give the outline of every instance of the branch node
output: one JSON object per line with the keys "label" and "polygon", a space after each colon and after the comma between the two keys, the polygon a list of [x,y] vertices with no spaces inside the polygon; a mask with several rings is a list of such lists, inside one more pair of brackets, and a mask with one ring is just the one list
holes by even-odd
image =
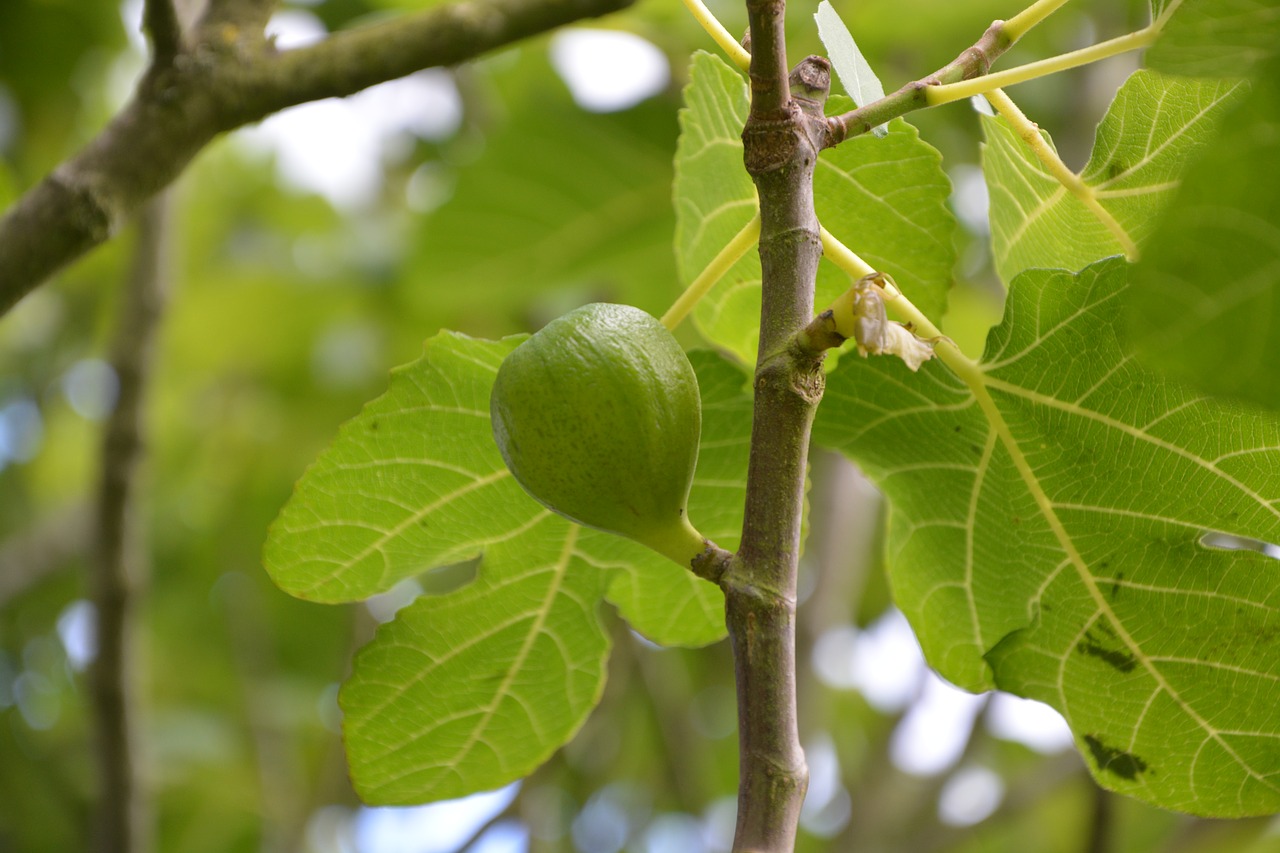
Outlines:
{"label": "branch node", "polygon": [[820,104],[824,103],[830,90],[831,68],[829,60],[818,55],[810,55],[795,67],[789,77],[793,96]]}
{"label": "branch node", "polygon": [[726,573],[733,558],[732,553],[707,540],[705,550],[692,561],[691,567],[695,575],[719,586]]}

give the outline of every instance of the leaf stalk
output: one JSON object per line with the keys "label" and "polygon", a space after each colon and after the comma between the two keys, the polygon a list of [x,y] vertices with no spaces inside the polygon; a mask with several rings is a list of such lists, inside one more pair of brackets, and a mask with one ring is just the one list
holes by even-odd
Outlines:
{"label": "leaf stalk", "polygon": [[1130,51],[1147,47],[1154,43],[1158,34],[1158,28],[1150,26],[1140,30],[1084,48],[975,78],[929,86],[924,92],[928,106],[935,106],[987,93],[995,89],[1028,81],[1095,62]]}
{"label": "leaf stalk", "polygon": [[683,0],[685,7],[704,30],[717,44],[734,64],[745,72],[750,68],[750,54],[729,32],[701,0]]}
{"label": "leaf stalk", "polygon": [[1037,0],[1028,7],[1004,23],[1003,30],[1011,45],[1015,43],[1029,31],[1071,0]]}
{"label": "leaf stalk", "polygon": [[1039,131],[1039,127],[1026,116],[1012,99],[1001,89],[995,89],[985,95],[987,99],[1027,145],[1048,171],[1108,229],[1121,245],[1128,260],[1135,261],[1139,258],[1139,248],[1129,233],[1101,203],[1095,190],[1063,162],[1053,147]]}
{"label": "leaf stalk", "polygon": [[704,269],[687,287],[661,318],[662,324],[671,331],[677,328],[694,308],[714,286],[759,240],[761,219],[758,211],[750,221],[728,242]]}

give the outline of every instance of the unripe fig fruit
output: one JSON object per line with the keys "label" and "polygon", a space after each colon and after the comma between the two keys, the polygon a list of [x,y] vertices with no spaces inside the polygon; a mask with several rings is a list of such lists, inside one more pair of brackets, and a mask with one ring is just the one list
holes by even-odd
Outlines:
{"label": "unripe fig fruit", "polygon": [[706,542],[687,520],[686,505],[697,458],[701,424],[700,400],[697,380],[689,360],[670,332],[651,316],[638,308],[614,304],[589,304],[556,319],[511,352],[500,366],[490,399],[494,440],[517,481],[540,503],[577,523],[632,538],[685,566],[705,549]]}

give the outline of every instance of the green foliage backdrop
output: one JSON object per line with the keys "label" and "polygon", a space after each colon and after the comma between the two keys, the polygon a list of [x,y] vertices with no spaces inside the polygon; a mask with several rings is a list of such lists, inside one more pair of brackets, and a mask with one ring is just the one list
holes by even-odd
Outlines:
{"label": "green foliage backdrop", "polygon": [[[676,4],[646,2],[600,25],[649,37],[670,61],[668,89],[619,113],[589,113],[574,103],[540,39],[458,70],[464,122],[449,138],[401,137],[386,147],[377,202],[349,209],[280,180],[277,164],[232,136],[205,150],[176,189],[175,290],[164,323],[149,406],[145,485],[150,581],[143,594],[145,762],[155,797],[158,850],[371,850],[357,829],[375,818],[355,797],[402,804],[496,787],[533,772],[499,822],[523,828],[532,851],[589,849],[572,828],[609,808],[637,851],[680,820],[714,835],[737,782],[732,679],[717,590],[642,549],[548,515],[507,477],[487,431],[488,386],[501,355],[548,318],[587,300],[629,301],[658,315],[754,212],[754,192],[741,167],[745,85]],[[797,850],[1081,851],[1096,828],[1119,850],[1272,850],[1277,838],[1265,819],[1207,823],[1095,791],[1084,765],[1110,787],[1175,809],[1231,815],[1277,812],[1277,591],[1266,543],[1277,542],[1276,225],[1277,151],[1276,8],[1262,0],[1184,0],[1145,65],[1119,88],[1087,70],[1013,89],[1021,105],[1064,150],[1090,153],[1081,177],[1143,257],[1134,267],[1113,258],[1125,242],[1047,174],[1007,122],[951,105],[824,153],[816,175],[821,222],[873,266],[891,272],[913,303],[958,341],[990,339],[971,372],[840,354],[816,428],[812,478],[800,614],[800,702],[814,780]],[[84,850],[94,796],[85,674],[74,630],[84,630],[86,503],[99,473],[100,416],[72,393],[74,369],[104,356],[134,239],[123,234],[28,298],[0,326],[0,849]],[[0,201],[6,205],[103,126],[140,63],[115,4],[0,3]],[[990,709],[966,732],[964,752],[930,777],[905,772],[897,743],[928,699],[893,706],[830,676],[830,648],[843,637],[867,643],[887,606],[879,544],[894,594],[939,673],[967,689],[1003,688],[1053,704],[1073,726],[1080,753],[1043,754],[1002,734]],[[749,253],[700,305],[681,336],[692,348],[704,402],[704,437],[690,514],[721,546],[734,547],[741,513],[761,271]],[[949,60],[991,20],[1017,12],[1005,2],[900,0],[837,6],[889,90]],[[1142,25],[1145,3],[1074,2],[1016,46],[1008,65],[1060,52],[1073,31],[1113,36]],[[938,809],[976,768],[1004,788],[995,812],[973,827]],[[410,3],[331,0],[293,6],[333,28]],[[991,237],[960,216],[979,161],[991,199]],[[842,456],[853,459],[890,500],[885,541],[840,539],[886,513]],[[808,9],[791,4],[790,55],[822,51]],[[822,262],[819,306],[848,287],[849,271]],[[732,33],[745,26],[740,7],[715,8]]]}

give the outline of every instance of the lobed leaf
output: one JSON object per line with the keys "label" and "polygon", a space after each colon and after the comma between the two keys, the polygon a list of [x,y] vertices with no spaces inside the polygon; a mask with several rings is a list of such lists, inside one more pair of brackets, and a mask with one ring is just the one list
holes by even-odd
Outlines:
{"label": "lobed leaf", "polygon": [[1270,60],[1253,83],[1251,93],[1228,118],[1210,150],[1191,167],[1175,200],[1153,235],[1142,261],[1135,267],[1129,307],[1134,340],[1150,364],[1209,393],[1230,395],[1280,409],[1280,172],[1271,166],[1280,154],[1280,59]]}
{"label": "lobed leaf", "polygon": [[1119,343],[1116,314],[1126,288],[1127,263],[1110,258],[1077,274],[1035,269],[1015,279],[1003,322],[991,332],[982,363],[957,375],[935,360],[914,375],[895,360],[844,358],[832,376],[815,427],[815,441],[847,453],[877,481],[892,503],[887,548],[894,596],[916,630],[930,663],[946,677],[972,691],[995,687],[1052,704],[1064,715],[1100,783],[1166,808],[1220,816],[1272,813],[1280,807],[1280,729],[1273,711],[1280,699],[1280,568],[1263,554],[1209,547],[1208,532],[1280,543],[1280,418],[1195,396],[1139,366]]}
{"label": "lobed leaf", "polygon": [[332,445],[310,466],[271,528],[264,550],[264,565],[276,584],[295,597],[328,603],[361,600],[389,589],[401,581],[436,567],[473,559],[494,543],[517,537],[542,511],[510,476],[490,434],[489,391],[501,360],[523,339],[514,337],[493,343],[445,332],[427,342],[422,360],[394,369],[388,391],[341,428]]}
{"label": "lobed leaf", "polygon": [[[306,473],[271,530],[263,558],[274,581],[291,594],[320,601],[349,601],[367,597],[434,567],[483,556],[476,581],[448,595],[423,597],[400,612],[357,657],[353,674],[341,691],[347,749],[354,783],[367,802],[402,804],[449,798],[496,787],[528,774],[575,733],[599,698],[609,645],[596,613],[602,597],[614,603],[633,627],[657,643],[701,646],[724,636],[721,591],[644,547],[612,535],[579,527],[539,506],[509,476],[491,436],[488,400],[499,363],[523,338],[489,342],[444,332],[427,343],[423,359],[394,371],[389,390],[350,422]],[[704,439],[688,509],[703,533],[729,548],[736,545],[744,500],[751,403],[744,372],[711,353],[693,353],[704,406]]]}
{"label": "lobed leaf", "polygon": [[[937,151],[920,139],[915,128],[900,120],[892,122],[886,138],[859,137],[823,153],[814,176],[817,211],[822,224],[878,269],[890,273],[918,307],[935,317],[943,314],[954,258],[954,220],[947,205],[950,188]],[[750,105],[745,84],[739,72],[708,53],[695,53],[680,120],[682,130],[676,157],[676,260],[682,283],[691,282],[757,211],[755,189],[742,167],[743,150],[740,136]],[[750,252],[731,268],[693,314],[700,329],[711,341],[750,364],[755,360],[759,324],[761,272],[757,253]],[[850,285],[847,275],[828,263],[820,266],[816,296],[818,306],[829,304]],[[849,108],[848,99],[832,97],[829,105],[838,111]]]}
{"label": "lobed leaf", "polygon": [[[754,187],[743,167],[743,150],[740,136],[750,103],[741,74],[711,53],[694,52],[679,119],[681,131],[675,158],[674,201],[676,221],[675,256],[680,283],[688,285],[754,216],[758,206]],[[760,266],[757,252],[751,251],[735,264],[696,309],[694,317],[699,329],[715,344],[729,350],[745,363],[753,363],[759,322]]]}
{"label": "lobed leaf", "polygon": [[1276,54],[1280,46],[1280,7],[1270,0],[1152,0],[1153,19],[1165,18],[1166,22],[1155,45],[1146,52],[1145,64],[1152,69],[1169,73],[1213,77],[1243,77],[1255,73],[1257,66]]}
{"label": "lobed leaf", "polygon": [[[1151,233],[1157,215],[1168,203],[1189,160],[1210,143],[1222,119],[1243,92],[1237,84],[1213,80],[1199,81],[1140,71],[1132,75],[1120,89],[1097,130],[1093,152],[1080,176],[1113,222],[1135,244],[1141,245]],[[1104,257],[1123,253],[1125,247],[1115,232],[1046,169],[1003,118],[984,116],[982,120],[986,141],[982,158],[991,202],[990,215],[994,261],[1001,278],[1007,283],[1025,269],[1046,268],[1077,270]]]}

